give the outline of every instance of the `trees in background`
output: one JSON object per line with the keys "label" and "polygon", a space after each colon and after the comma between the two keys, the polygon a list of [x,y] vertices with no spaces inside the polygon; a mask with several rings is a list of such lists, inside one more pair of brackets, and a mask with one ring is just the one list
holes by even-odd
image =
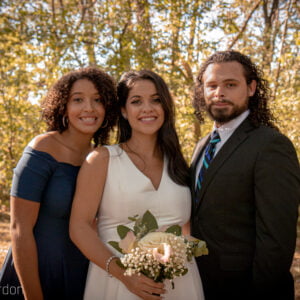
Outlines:
{"label": "trees in background", "polygon": [[131,69],[149,68],[159,73],[168,83],[176,101],[177,127],[185,156],[189,160],[195,143],[200,136],[207,133],[211,125],[209,121],[200,127],[194,117],[191,102],[193,83],[201,61],[216,50],[235,49],[248,55],[265,70],[265,76],[270,81],[272,90],[272,105],[279,120],[282,131],[290,137],[300,154],[300,118],[299,57],[300,32],[299,11],[296,0],[262,0],[252,1],[238,0],[216,1],[192,0],[164,0],[160,1],[146,0],[41,0],[37,1],[21,0],[10,1],[0,0],[0,71],[1,75],[0,90],[0,199],[7,201],[11,182],[12,170],[20,156],[24,147],[32,137],[45,129],[44,123],[40,122],[38,105],[34,104],[42,98],[51,84],[64,73],[72,69],[89,65],[96,65],[105,70],[118,79],[122,73]]}

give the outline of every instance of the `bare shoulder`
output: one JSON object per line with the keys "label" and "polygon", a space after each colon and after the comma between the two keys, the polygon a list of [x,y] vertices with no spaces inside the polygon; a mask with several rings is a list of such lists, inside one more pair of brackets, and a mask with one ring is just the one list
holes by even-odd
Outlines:
{"label": "bare shoulder", "polygon": [[56,142],[55,135],[59,134],[59,133],[55,131],[50,131],[52,132],[47,132],[43,134],[41,134],[35,137],[29,142],[29,144],[27,145],[36,150],[46,152],[51,154],[51,153],[55,152],[56,146]]}
{"label": "bare shoulder", "polygon": [[109,160],[109,151],[106,147],[100,146],[95,149],[88,154],[82,167],[88,168],[90,169],[94,168],[98,168],[100,165],[102,168],[106,168],[108,164]]}
{"label": "bare shoulder", "polygon": [[102,182],[105,182],[106,175],[108,170],[109,156],[109,151],[104,147],[99,147],[88,154],[85,160],[80,169],[78,177],[78,184],[82,183],[87,186],[93,185],[94,183],[98,185]]}

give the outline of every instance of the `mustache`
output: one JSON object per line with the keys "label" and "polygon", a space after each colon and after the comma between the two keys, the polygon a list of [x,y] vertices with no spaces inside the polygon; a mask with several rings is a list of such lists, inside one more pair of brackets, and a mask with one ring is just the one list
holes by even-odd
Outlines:
{"label": "mustache", "polygon": [[212,104],[221,103],[225,103],[233,105],[232,101],[231,101],[227,99],[218,99],[216,100],[212,100],[211,104],[214,105]]}

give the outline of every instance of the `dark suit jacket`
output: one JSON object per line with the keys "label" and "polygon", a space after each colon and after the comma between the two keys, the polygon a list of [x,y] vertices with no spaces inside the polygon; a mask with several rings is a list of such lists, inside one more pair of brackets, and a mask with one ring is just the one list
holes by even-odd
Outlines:
{"label": "dark suit jacket", "polygon": [[264,126],[255,129],[247,118],[235,131],[214,158],[204,177],[200,192],[195,196],[194,186],[196,165],[207,141],[207,137],[199,141],[194,153],[191,169],[193,180],[192,189],[193,199],[191,225],[192,235],[206,241],[209,251],[209,255],[198,258],[197,262],[202,279],[207,300],[212,299],[248,299],[272,299],[293,299],[294,292],[292,276],[289,271],[292,262],[297,234],[296,227],[298,212],[298,205],[300,198],[300,174],[299,163],[293,146],[289,139],[275,130]]}

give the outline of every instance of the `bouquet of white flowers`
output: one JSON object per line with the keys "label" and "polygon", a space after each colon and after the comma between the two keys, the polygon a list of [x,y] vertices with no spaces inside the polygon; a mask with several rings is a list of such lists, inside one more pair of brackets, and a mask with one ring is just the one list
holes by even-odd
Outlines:
{"label": "bouquet of white flowers", "polygon": [[135,222],[133,230],[123,225],[117,226],[117,231],[121,239],[119,242],[111,241],[108,243],[124,255],[119,261],[119,265],[125,269],[125,275],[130,276],[134,274],[143,274],[157,282],[161,282],[165,279],[171,280],[174,289],[174,284],[172,280],[176,277],[185,275],[188,271],[186,265],[186,261],[190,261],[194,255],[195,257],[208,254],[208,250],[205,242],[191,237],[182,236],[181,231],[181,227],[177,225],[170,226],[163,231],[159,231],[157,221],[150,211],[146,211],[142,217],[135,216],[128,219]]}

